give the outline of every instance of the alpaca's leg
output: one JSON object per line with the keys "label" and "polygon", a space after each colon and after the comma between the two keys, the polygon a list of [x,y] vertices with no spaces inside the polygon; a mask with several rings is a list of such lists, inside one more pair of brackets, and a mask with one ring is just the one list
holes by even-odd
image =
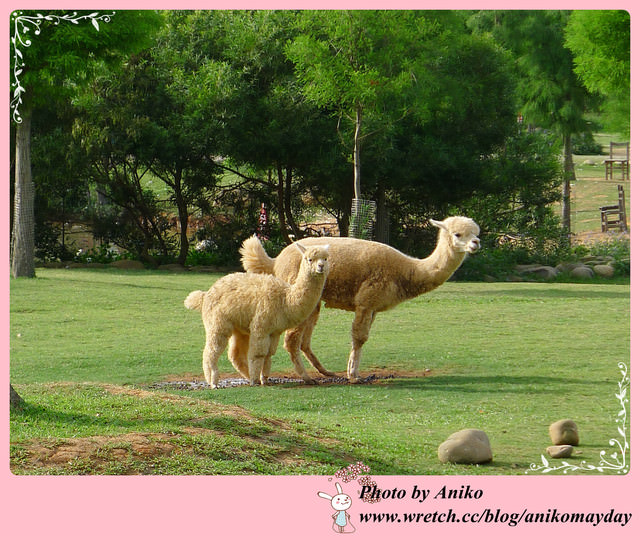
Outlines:
{"label": "alpaca's leg", "polygon": [[252,332],[249,339],[248,356],[247,360],[250,385],[257,385],[262,370],[269,353],[271,342],[269,335],[256,334],[255,332]]}
{"label": "alpaca's leg", "polygon": [[260,383],[264,386],[268,385],[268,380],[270,373],[271,368],[272,360],[271,356],[268,356],[264,359],[260,376]]}
{"label": "alpaca's leg", "polygon": [[361,308],[357,308],[352,325],[352,347],[349,358],[347,371],[349,379],[352,383],[358,382],[360,378],[358,373],[362,347],[368,339],[370,328],[375,316],[374,312],[370,310]]}
{"label": "alpaca's leg", "polygon": [[262,385],[267,385],[271,367],[272,361],[272,357],[277,350],[279,339],[279,334],[277,335],[272,335],[270,339],[270,343],[269,352],[263,363],[262,368],[260,379]]}
{"label": "alpaca's leg", "polygon": [[219,375],[217,364],[219,358],[226,346],[228,338],[228,334],[215,331],[210,329],[207,333],[205,347],[203,353],[203,370],[205,379],[209,385],[213,388],[217,387]]}
{"label": "alpaca's leg", "polygon": [[310,345],[312,334],[319,317],[321,304],[319,303],[315,310],[305,322],[302,333],[301,344],[301,350],[309,362],[322,374],[326,376],[336,376],[336,374],[325,369],[321,364],[313,352]]}
{"label": "alpaca's leg", "polygon": [[307,321],[305,320],[303,323],[292,329],[286,331],[284,338],[284,347],[290,355],[291,360],[294,366],[296,372],[303,380],[307,384],[314,384],[316,383],[308,374],[305,369],[300,355],[300,351],[303,335]]}
{"label": "alpaca's leg", "polygon": [[235,329],[229,341],[228,356],[230,361],[234,367],[244,378],[249,379],[249,376],[247,359],[249,340],[249,335],[244,334],[236,330]]}

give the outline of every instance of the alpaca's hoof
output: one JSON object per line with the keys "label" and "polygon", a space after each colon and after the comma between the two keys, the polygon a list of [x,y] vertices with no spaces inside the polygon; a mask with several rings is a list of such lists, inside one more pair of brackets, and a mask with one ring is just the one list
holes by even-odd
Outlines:
{"label": "alpaca's hoof", "polygon": [[360,384],[364,383],[364,381],[361,377],[357,376],[353,376],[355,377],[349,377],[349,383],[354,384]]}
{"label": "alpaca's hoof", "polygon": [[305,377],[307,378],[303,378],[304,383],[308,385],[317,385],[318,383],[316,380],[310,377]]}
{"label": "alpaca's hoof", "polygon": [[331,377],[337,377],[338,375],[337,373],[325,370],[321,372],[324,376]]}

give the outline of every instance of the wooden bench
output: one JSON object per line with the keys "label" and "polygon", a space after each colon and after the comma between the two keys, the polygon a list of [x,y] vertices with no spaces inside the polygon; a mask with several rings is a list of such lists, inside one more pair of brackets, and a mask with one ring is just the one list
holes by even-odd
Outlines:
{"label": "wooden bench", "polygon": [[625,200],[625,193],[622,185],[618,185],[618,205],[600,206],[601,216],[601,224],[602,232],[606,232],[613,228],[621,229],[619,231],[627,231],[626,207]]}
{"label": "wooden bench", "polygon": [[609,158],[605,160],[605,180],[613,179],[614,170],[617,168],[621,169],[622,175],[622,180],[629,179],[629,163],[630,155],[629,142],[624,142],[620,143],[616,142],[610,142]]}

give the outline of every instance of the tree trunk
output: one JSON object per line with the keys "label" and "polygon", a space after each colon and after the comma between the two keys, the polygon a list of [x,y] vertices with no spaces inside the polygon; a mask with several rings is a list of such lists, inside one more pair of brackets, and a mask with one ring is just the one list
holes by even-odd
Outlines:
{"label": "tree trunk", "polygon": [[360,161],[360,138],[362,119],[362,107],[357,104],[356,111],[356,119],[354,137],[353,159],[354,163],[354,199],[360,199],[361,191],[361,179],[360,172],[361,168]]}
{"label": "tree trunk", "polygon": [[35,277],[35,233],[34,204],[35,190],[32,178],[30,154],[31,124],[32,111],[24,109],[22,115],[22,122],[16,125],[16,151],[15,174],[14,211],[11,245],[11,273],[14,278],[21,277]]}
{"label": "tree trunk", "polygon": [[289,226],[295,236],[296,240],[302,238],[302,233],[296,222],[292,212],[291,206],[292,184],[292,169],[289,167],[285,167],[285,179],[284,202],[285,212]]}
{"label": "tree trunk", "polygon": [[[280,232],[286,244],[291,243],[286,222],[284,206],[284,178],[279,164],[278,163],[277,176],[278,174],[277,189],[277,195],[278,199],[277,204],[278,219]],[[269,171],[269,178],[271,178],[271,171]]]}
{"label": "tree trunk", "polygon": [[21,410],[24,405],[24,401],[20,396],[14,389],[10,383],[10,410]]}
{"label": "tree trunk", "polygon": [[180,251],[177,261],[183,267],[187,259],[189,247],[188,236],[188,207],[182,192],[182,175],[181,171],[178,171],[175,178],[175,191],[176,203],[180,225]]}
{"label": "tree trunk", "polygon": [[351,208],[350,200],[347,196],[345,198],[342,209],[339,214],[337,220],[339,231],[340,237],[349,237],[350,220]]}
{"label": "tree trunk", "polygon": [[563,179],[562,202],[562,224],[567,234],[571,233],[571,182],[575,180],[575,173],[572,155],[572,141],[571,134],[565,134],[563,137],[563,152],[564,168]]}

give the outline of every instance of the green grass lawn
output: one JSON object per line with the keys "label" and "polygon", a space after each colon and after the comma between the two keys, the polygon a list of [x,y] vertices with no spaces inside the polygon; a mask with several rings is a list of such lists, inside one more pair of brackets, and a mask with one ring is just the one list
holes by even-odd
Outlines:
{"label": "green grass lawn", "polygon": [[[570,463],[600,464],[600,452],[616,453],[609,441],[618,437],[620,362],[630,365],[630,288],[628,284],[451,283],[377,317],[363,355],[361,373],[395,377],[361,385],[329,384],[310,386],[295,384],[186,391],[152,388],[152,383],[170,379],[202,379],[201,360],[204,332],[199,314],[185,309],[181,303],[190,290],[208,288],[217,276],[196,273],[130,272],[106,270],[38,270],[38,278],[11,280],[11,382],[27,402],[24,411],[11,413],[12,470],[17,473],[96,474],[329,474],[359,459],[370,465],[373,474],[524,474],[550,444],[547,428],[555,419],[570,418],[577,422],[582,440]],[[349,347],[351,313],[324,309],[313,339],[315,352],[327,368],[344,374]],[[463,428],[480,428],[489,434],[495,461],[481,466],[443,465],[437,459],[437,446],[452,433]],[[273,358],[275,375],[293,375],[289,357],[281,348]],[[220,362],[222,373],[237,375],[224,356]]]}

